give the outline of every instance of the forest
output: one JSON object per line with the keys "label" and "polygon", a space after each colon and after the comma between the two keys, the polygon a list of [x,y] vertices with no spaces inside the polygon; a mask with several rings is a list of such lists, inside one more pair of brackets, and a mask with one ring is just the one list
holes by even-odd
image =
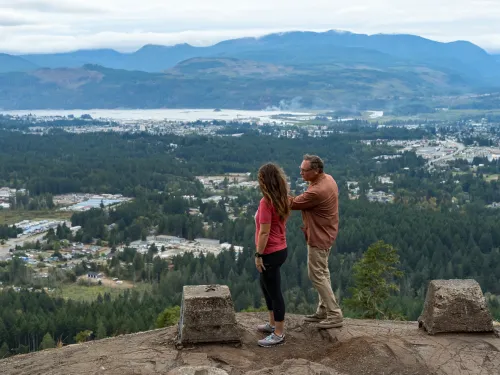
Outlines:
{"label": "forest", "polygon": [[[235,201],[224,200],[219,204],[201,202],[207,194],[194,176],[231,172],[250,172],[252,177],[263,162],[274,161],[282,165],[290,179],[292,194],[299,194],[304,188],[299,177],[299,166],[304,153],[321,155],[326,162],[326,171],[334,176],[340,187],[340,231],[330,259],[333,287],[341,302],[350,297],[353,284],[353,266],[373,243],[381,240],[397,249],[402,275],[398,280],[399,293],[395,293],[385,302],[386,308],[405,319],[415,320],[421,311],[429,280],[444,278],[475,278],[488,296],[490,311],[500,320],[500,219],[498,213],[484,205],[500,200],[500,184],[473,173],[459,160],[447,170],[429,171],[423,159],[411,152],[404,152],[401,157],[380,162],[373,157],[398,152],[394,147],[360,140],[421,139],[423,130],[379,129],[360,122],[328,137],[275,138],[271,129],[262,129],[262,133],[249,132],[241,137],[152,135],[103,133],[77,135],[55,130],[43,136],[0,130],[0,186],[29,189],[29,200],[16,209],[30,210],[30,200],[50,202],[52,195],[71,192],[120,193],[133,197],[133,201],[111,209],[100,208],[72,215],[71,224],[83,228],[74,234],[62,227],[47,236],[47,247],[55,251],[63,240],[108,244],[113,256],[103,263],[87,258],[70,272],[57,267],[51,270],[47,281],[34,278],[34,271],[17,258],[0,264],[0,282],[21,287],[19,293],[11,289],[0,294],[0,357],[40,349],[43,342],[74,343],[79,332],[92,331],[97,338],[154,328],[159,314],[166,308],[179,306],[183,285],[222,283],[229,285],[237,310],[258,310],[264,307],[253,258],[254,214],[260,195],[258,190],[231,191],[238,196]],[[307,277],[305,242],[300,228],[300,213],[294,213],[287,224],[288,259],[283,268],[283,287],[288,312],[304,314],[313,310],[317,296]],[[65,300],[42,291],[43,287],[72,282],[89,270],[148,286],[145,292],[129,291],[119,297],[103,295],[93,302]],[[161,246],[152,246],[145,255],[128,246],[131,242],[142,239],[152,233],[174,235],[189,239],[204,236],[244,247],[243,252],[227,251],[217,256],[188,254],[168,260],[160,259]],[[396,198],[393,204],[368,202],[363,193],[370,188],[389,190],[376,179],[382,175],[390,175],[394,182],[390,189]],[[361,194],[358,200],[349,200],[347,181],[359,181]],[[481,163],[492,172],[499,171],[498,161],[473,160],[476,165]],[[225,203],[239,210],[236,220],[230,220]],[[0,227],[0,237],[16,237],[13,229]],[[188,214],[190,207],[200,207],[200,217]],[[358,316],[356,312],[343,305],[347,316]],[[198,198],[190,201],[181,197],[191,194]],[[115,251],[120,244],[125,246],[124,252]],[[168,147],[172,142],[179,146],[174,149]],[[463,168],[459,174],[452,168]],[[28,292],[31,287],[40,292]]]}

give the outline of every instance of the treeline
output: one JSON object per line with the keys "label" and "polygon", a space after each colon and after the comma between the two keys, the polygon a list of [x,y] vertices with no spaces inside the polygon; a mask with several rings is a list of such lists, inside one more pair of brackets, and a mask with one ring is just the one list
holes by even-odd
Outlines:
{"label": "treeline", "polygon": [[[47,135],[32,135],[0,130],[0,186],[25,187],[33,196],[45,193],[57,194],[78,192],[99,193],[120,193],[130,196],[135,196],[138,189],[155,189],[163,191],[187,181],[194,182],[193,176],[170,151],[169,143],[175,141],[174,137],[157,138],[152,136],[120,135],[115,133],[89,134],[78,135],[55,131]],[[197,185],[192,182],[189,186],[191,190]]]}
{"label": "treeline", "polygon": [[48,193],[37,195],[32,196],[29,191],[24,192],[17,192],[15,196],[11,197],[9,200],[11,210],[52,210],[55,206],[52,194]]}
{"label": "treeline", "polygon": [[0,240],[6,240],[10,238],[16,238],[18,234],[22,233],[22,229],[7,225],[0,225]]}
{"label": "treeline", "polygon": [[[293,178],[299,178],[298,169],[303,153],[321,154],[328,166],[328,171],[339,176],[359,177],[377,171],[377,164],[371,157],[395,151],[392,147],[362,145],[357,141],[364,139],[418,137],[422,135],[422,130],[413,132],[404,129],[382,130],[362,123],[353,125],[350,131],[325,138],[280,139],[270,136],[261,136],[252,133],[239,137],[176,136],[172,135],[158,136],[143,134],[125,134],[109,133],[76,135],[54,130],[44,135],[36,135],[0,130],[0,186],[24,187],[34,196],[46,193],[55,194],[78,192],[101,193],[121,193],[128,196],[136,196],[140,190],[177,191],[181,190],[186,194],[201,194],[201,186],[195,182],[194,176],[227,172],[255,172],[261,164],[270,161],[278,161]],[[171,148],[170,143],[178,144],[178,148]]]}
{"label": "treeline", "polygon": [[[97,126],[116,126],[117,122],[99,119],[93,119],[90,115],[86,114],[81,115],[81,117],[77,118],[73,115],[69,115],[65,118],[59,118],[48,120],[44,120],[30,116],[16,117],[0,114],[0,127],[6,129],[14,129],[24,131],[31,127],[39,128],[56,127],[56,128],[63,127],[74,127]],[[43,131],[38,129],[32,131]]]}
{"label": "treeline", "polygon": [[25,289],[19,292],[9,291],[0,292],[0,304],[2,308],[0,312],[0,359],[10,355],[26,353],[40,349],[47,333],[53,342],[60,342],[66,344],[76,343],[79,332],[90,331],[94,332],[91,337],[99,339],[105,337],[148,330],[155,328],[155,322],[158,315],[165,307],[166,301],[157,293],[149,293],[143,294],[133,291],[127,291],[118,298],[112,298],[107,294],[99,296],[97,300],[91,303],[68,300],[51,296],[44,292],[29,292]]}

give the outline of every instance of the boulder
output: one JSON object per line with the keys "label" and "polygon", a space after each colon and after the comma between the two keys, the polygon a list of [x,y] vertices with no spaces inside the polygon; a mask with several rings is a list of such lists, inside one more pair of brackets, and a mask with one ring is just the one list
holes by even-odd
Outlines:
{"label": "boulder", "polygon": [[184,286],[181,310],[181,315],[179,323],[178,343],[182,345],[188,344],[205,343],[240,343],[240,335],[236,320],[234,307],[230,292],[228,287],[224,285],[197,285],[195,286]]}
{"label": "boulder", "polygon": [[470,279],[461,280],[456,278],[455,280],[432,280],[429,284],[427,294],[423,311],[418,320],[420,328],[422,327],[430,334],[449,332],[489,332],[493,331],[493,327],[492,318],[489,311],[483,294],[477,281]]}

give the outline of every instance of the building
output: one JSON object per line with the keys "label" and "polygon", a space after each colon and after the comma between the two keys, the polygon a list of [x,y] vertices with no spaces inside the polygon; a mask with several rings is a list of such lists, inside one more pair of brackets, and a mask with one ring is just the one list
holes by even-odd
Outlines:
{"label": "building", "polygon": [[220,241],[215,239],[201,238],[195,238],[194,241],[199,243],[201,245],[208,246],[219,247],[220,245]]}
{"label": "building", "polygon": [[186,242],[186,239],[174,236],[164,235],[158,235],[153,237],[153,239],[147,238],[148,242],[154,241],[156,243],[163,244],[161,243],[172,244],[178,244]]}

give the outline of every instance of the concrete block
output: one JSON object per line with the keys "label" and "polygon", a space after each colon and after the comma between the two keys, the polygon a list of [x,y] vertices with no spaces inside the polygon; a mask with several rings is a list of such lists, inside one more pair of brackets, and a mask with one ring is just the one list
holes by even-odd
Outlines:
{"label": "concrete block", "polygon": [[492,318],[487,306],[483,293],[477,281],[470,279],[456,280],[432,280],[429,284],[427,294],[423,311],[418,320],[420,328],[422,327],[430,334],[449,332],[489,332],[493,331],[493,327]]}
{"label": "concrete block", "polygon": [[184,286],[179,327],[178,341],[181,345],[199,343],[239,343],[241,340],[239,330],[237,326],[236,318],[232,298],[228,287],[224,285],[198,285],[194,286]]}

